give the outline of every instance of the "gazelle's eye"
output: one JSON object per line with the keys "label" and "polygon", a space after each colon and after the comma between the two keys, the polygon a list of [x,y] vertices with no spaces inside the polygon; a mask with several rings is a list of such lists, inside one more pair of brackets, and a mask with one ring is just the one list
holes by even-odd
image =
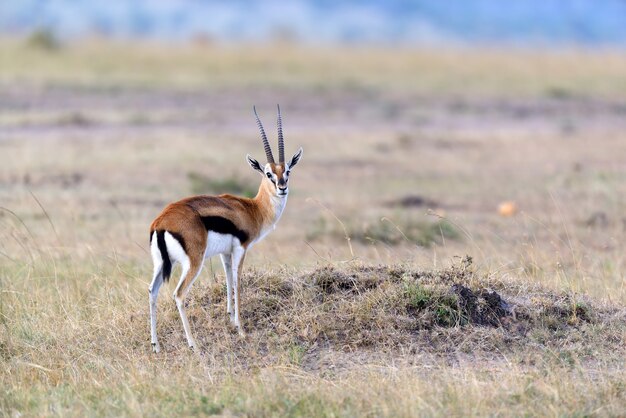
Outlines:
{"label": "gazelle's eye", "polygon": [[291,171],[286,171],[285,174],[287,176],[289,176],[290,172]]}
{"label": "gazelle's eye", "polygon": [[266,173],[266,174],[269,179],[273,178],[272,177],[272,174],[269,172]]}

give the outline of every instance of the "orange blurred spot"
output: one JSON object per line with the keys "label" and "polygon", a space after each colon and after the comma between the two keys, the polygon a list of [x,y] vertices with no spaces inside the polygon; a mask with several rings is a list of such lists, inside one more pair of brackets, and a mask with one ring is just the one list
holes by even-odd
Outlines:
{"label": "orange blurred spot", "polygon": [[514,215],[517,211],[517,207],[515,203],[515,202],[510,201],[506,201],[501,203],[498,205],[498,214],[504,217],[509,217]]}

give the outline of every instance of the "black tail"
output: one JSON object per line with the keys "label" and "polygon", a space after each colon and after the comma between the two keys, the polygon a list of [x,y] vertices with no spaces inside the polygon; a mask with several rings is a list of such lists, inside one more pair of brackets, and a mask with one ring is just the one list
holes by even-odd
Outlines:
{"label": "black tail", "polygon": [[171,275],[172,266],[167,249],[165,241],[164,236],[165,231],[161,230],[157,232],[157,244],[163,261],[162,270],[163,279],[166,283]]}

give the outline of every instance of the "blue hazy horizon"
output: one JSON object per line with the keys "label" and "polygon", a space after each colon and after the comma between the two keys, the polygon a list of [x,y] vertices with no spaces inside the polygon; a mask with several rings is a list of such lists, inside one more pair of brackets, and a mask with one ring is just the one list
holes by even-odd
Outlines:
{"label": "blue hazy horizon", "polygon": [[138,38],[172,40],[183,40],[201,36],[211,39],[229,41],[264,41],[279,38],[312,43],[453,44],[507,44],[525,46],[547,45],[626,46],[626,0],[518,0],[511,2],[496,0],[363,0],[294,0],[290,1],[260,0],[207,1],[197,0],[118,0],[111,2],[92,0],[18,0],[4,2],[0,7],[0,33],[20,36],[45,27],[64,39],[93,35],[120,38]]}

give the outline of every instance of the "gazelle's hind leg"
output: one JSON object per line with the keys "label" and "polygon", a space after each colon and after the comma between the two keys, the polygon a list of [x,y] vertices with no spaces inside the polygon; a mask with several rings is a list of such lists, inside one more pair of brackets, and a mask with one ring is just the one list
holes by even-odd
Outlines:
{"label": "gazelle's hind leg", "polygon": [[226,277],[227,291],[227,314],[233,319],[232,298],[233,277],[232,272],[232,259],[231,254],[219,254],[222,262]]}
{"label": "gazelle's hind leg", "polygon": [[234,318],[231,314],[231,322],[237,329],[241,337],[242,336],[246,336],[241,326],[239,312],[240,283],[239,281],[242,268],[245,257],[245,248],[240,245],[234,245],[232,253],[232,268],[233,282],[234,304]]}
{"label": "gazelle's hind leg", "polygon": [[160,348],[157,337],[156,325],[157,317],[157,301],[159,290],[163,282],[163,276],[161,271],[157,271],[154,275],[152,282],[149,288],[150,311],[151,331],[151,343],[153,351],[157,354],[160,350]]}
{"label": "gazelle's hind leg", "polygon": [[152,281],[149,287],[150,317],[151,333],[151,342],[152,348],[155,353],[159,353],[160,349],[157,337],[156,325],[157,317],[157,301],[159,290],[163,282],[163,270],[162,272],[163,263],[162,258],[157,246],[156,233],[152,240],[151,247],[151,252],[154,266],[153,277]]}
{"label": "gazelle's hind leg", "polygon": [[184,306],[184,300],[191,286],[201,271],[203,264],[203,257],[197,257],[194,259],[187,259],[182,262],[182,271],[181,278],[174,292],[174,297],[183,325],[189,347],[193,349],[196,349],[196,344],[191,332],[190,326],[187,318]]}

